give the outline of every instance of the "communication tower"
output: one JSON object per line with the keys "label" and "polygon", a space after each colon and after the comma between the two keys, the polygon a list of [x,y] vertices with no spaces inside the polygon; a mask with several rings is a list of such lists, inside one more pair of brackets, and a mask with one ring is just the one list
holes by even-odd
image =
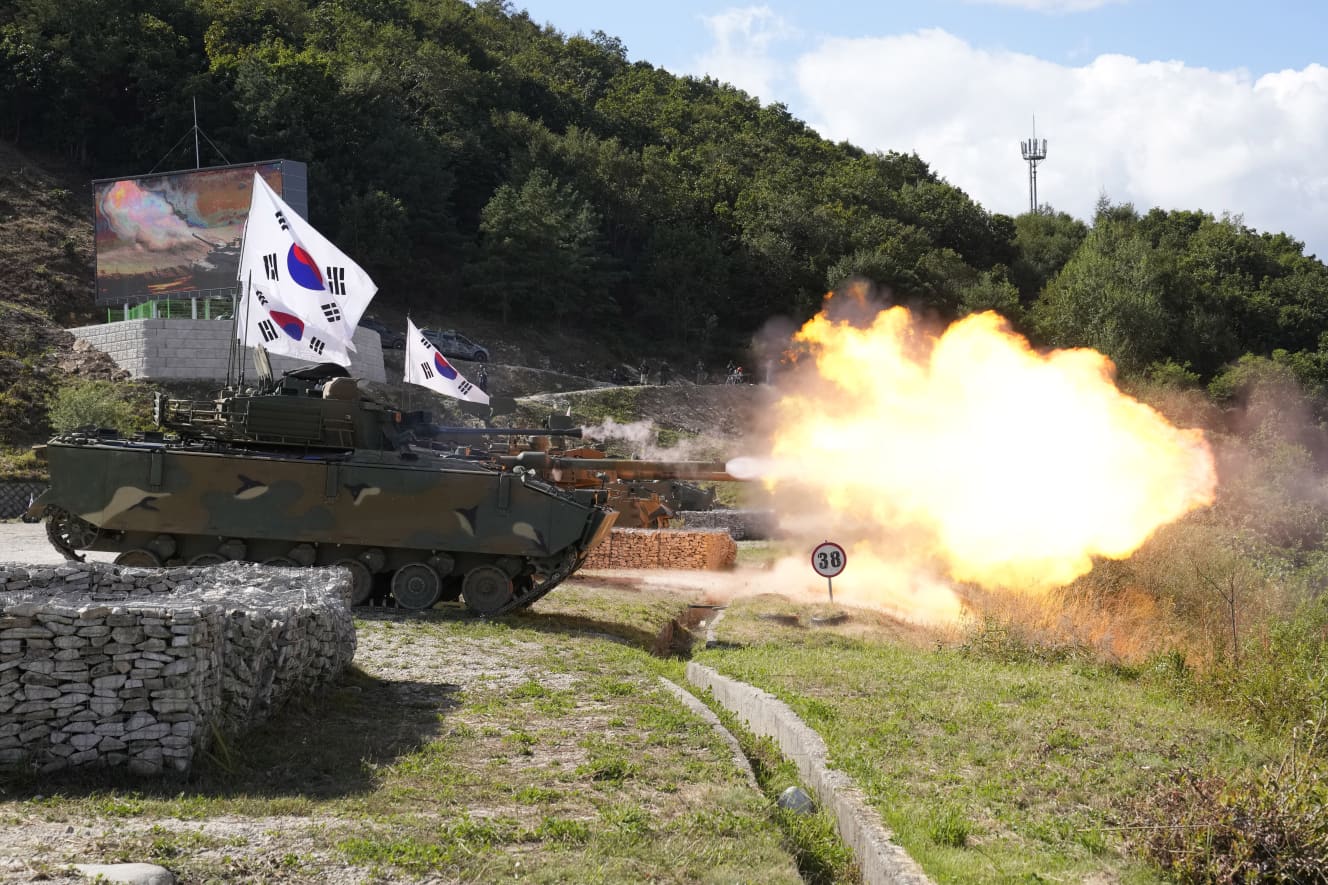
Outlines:
{"label": "communication tower", "polygon": [[1047,152],[1047,142],[1045,138],[1039,141],[1036,136],[1036,122],[1034,116],[1033,127],[1033,137],[1028,140],[1021,141],[1021,150],[1023,158],[1029,165],[1030,214],[1038,212],[1036,176],[1037,164],[1046,158]]}

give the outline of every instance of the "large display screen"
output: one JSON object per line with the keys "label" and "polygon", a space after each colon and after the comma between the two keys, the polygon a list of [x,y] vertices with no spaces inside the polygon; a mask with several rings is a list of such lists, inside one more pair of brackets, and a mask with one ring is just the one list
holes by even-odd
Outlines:
{"label": "large display screen", "polygon": [[120,305],[165,298],[228,297],[235,292],[244,225],[250,204],[255,170],[295,210],[307,218],[307,167],[299,161],[277,160],[256,163],[215,167],[119,179],[94,180],[96,255],[96,303]]}

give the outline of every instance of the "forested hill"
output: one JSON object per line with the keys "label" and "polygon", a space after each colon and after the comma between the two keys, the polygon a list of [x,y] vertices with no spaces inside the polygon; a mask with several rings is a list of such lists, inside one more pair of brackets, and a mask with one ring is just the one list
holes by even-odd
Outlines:
{"label": "forested hill", "polygon": [[743,344],[770,316],[808,317],[825,291],[856,272],[884,285],[897,299],[949,315],[996,307],[1044,345],[1093,345],[1113,356],[1127,373],[1173,363],[1207,378],[1244,353],[1281,356],[1310,378],[1328,362],[1318,342],[1328,316],[1328,271],[1289,236],[1261,234],[1203,212],[1145,212],[1105,202],[1089,225],[1050,210],[1014,218],[988,212],[943,180],[917,155],[871,153],[823,139],[779,105],[766,106],[732,87],[627,61],[625,46],[605,33],[570,37],[537,24],[510,2],[445,0],[11,0],[0,8],[0,136],[27,152],[63,158],[97,178],[192,166],[192,102],[196,98],[206,164],[287,157],[309,163],[311,220],[370,270],[386,302],[415,309],[482,311],[511,324],[597,329],[629,344],[646,342],[714,357]]}

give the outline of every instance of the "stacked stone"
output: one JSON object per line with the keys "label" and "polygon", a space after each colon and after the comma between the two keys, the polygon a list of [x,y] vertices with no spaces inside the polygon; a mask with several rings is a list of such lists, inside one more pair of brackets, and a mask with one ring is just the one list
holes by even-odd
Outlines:
{"label": "stacked stone", "polygon": [[774,512],[769,510],[740,510],[718,509],[706,511],[680,511],[675,516],[686,529],[722,529],[729,532],[734,540],[763,540],[777,537],[777,522]]}
{"label": "stacked stone", "polygon": [[213,733],[235,734],[271,715],[290,695],[318,687],[344,668],[355,652],[354,628],[348,606],[349,576],[343,569],[270,569],[236,562],[212,568],[145,569],[72,562],[51,569],[0,563],[0,769],[25,769],[47,773],[90,765],[122,766],[141,774],[188,771],[195,753],[205,748]]}
{"label": "stacked stone", "polygon": [[736,543],[727,532],[720,530],[694,531],[615,528],[601,545],[594,550],[582,567],[589,569],[624,568],[629,569],[664,569],[719,570],[731,568],[736,561]]}
{"label": "stacked stone", "polygon": [[[235,609],[229,612],[226,630],[226,670],[222,686],[221,733],[240,733],[269,718],[291,697],[311,693],[335,677],[352,660],[355,648],[355,633],[350,607],[350,574],[338,569],[325,571],[338,577],[332,590],[337,596],[337,605],[302,603],[282,608]],[[276,581],[300,582],[311,573],[305,569],[264,569]]]}
{"label": "stacked stone", "polygon": [[723,570],[733,568],[736,563],[737,544],[727,532],[712,530],[708,531],[669,531],[661,534],[659,548],[659,568],[677,569]]}

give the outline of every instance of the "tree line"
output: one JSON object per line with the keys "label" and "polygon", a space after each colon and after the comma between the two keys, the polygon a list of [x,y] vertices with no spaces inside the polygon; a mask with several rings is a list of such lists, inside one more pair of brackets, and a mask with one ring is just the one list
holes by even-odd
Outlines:
{"label": "tree line", "polygon": [[872,152],[822,138],[780,104],[766,104],[714,79],[676,76],[645,62],[629,62],[622,42],[601,32],[570,36],[537,22],[505,0],[13,0],[0,9],[0,138],[64,156],[96,177],[138,174],[157,164],[191,125],[193,101],[221,163],[288,157],[310,164],[310,219],[370,271],[386,299],[404,306],[486,311],[508,323],[598,328],[618,338],[717,357],[777,314],[801,321],[818,310],[823,294],[854,275],[872,280],[899,301],[945,318],[995,308],[1041,346],[1092,346],[1113,357],[1123,373],[1208,382],[1245,354],[1275,360],[1313,385],[1328,379],[1328,270],[1290,235],[1255,232],[1236,217],[1193,211],[1138,210],[1103,199],[1087,224],[1049,208],[1016,217],[988,212],[912,153]]}

